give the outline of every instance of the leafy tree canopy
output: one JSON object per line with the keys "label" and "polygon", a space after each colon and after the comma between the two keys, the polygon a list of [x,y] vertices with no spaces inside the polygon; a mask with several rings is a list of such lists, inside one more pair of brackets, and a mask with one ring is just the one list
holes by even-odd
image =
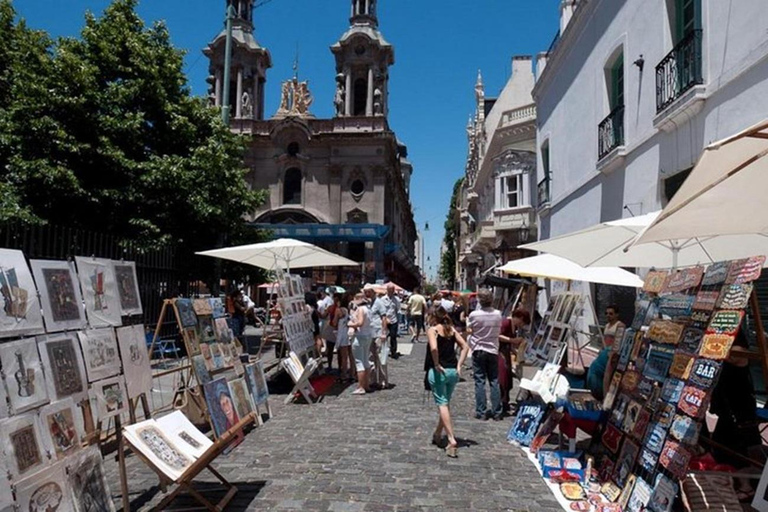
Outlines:
{"label": "leafy tree canopy", "polygon": [[0,0],[0,167],[4,176],[0,183],[0,221],[47,222],[114,234],[148,249],[169,244],[182,244],[186,249],[211,248],[224,239],[237,240],[247,234],[241,215],[254,210],[263,199],[263,193],[248,188],[243,167],[244,141],[221,122],[217,109],[210,108],[204,99],[192,97],[183,72],[183,52],[172,46],[167,28],[161,22],[147,28],[135,11],[137,0],[115,0],[99,18],[88,12],[79,38],[50,39],[47,34],[29,29],[23,21],[17,21],[10,0]]}
{"label": "leafy tree canopy", "polygon": [[449,288],[455,288],[456,245],[459,235],[458,212],[463,178],[460,178],[455,182],[447,216],[444,226],[445,232],[443,243],[445,248],[441,256],[440,276]]}

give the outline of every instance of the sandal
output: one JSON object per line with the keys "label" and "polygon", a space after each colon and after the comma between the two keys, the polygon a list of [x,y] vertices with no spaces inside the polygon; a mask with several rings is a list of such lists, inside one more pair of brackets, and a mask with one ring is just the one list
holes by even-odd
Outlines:
{"label": "sandal", "polygon": [[357,388],[350,394],[355,395],[363,395],[367,393],[365,389],[361,388]]}
{"label": "sandal", "polygon": [[457,450],[458,446],[457,444],[455,445],[448,445],[445,450],[448,457],[454,458],[458,458]]}
{"label": "sandal", "polygon": [[442,435],[436,436],[438,435],[433,435],[432,439],[431,444],[439,447],[442,443],[442,439],[443,439]]}

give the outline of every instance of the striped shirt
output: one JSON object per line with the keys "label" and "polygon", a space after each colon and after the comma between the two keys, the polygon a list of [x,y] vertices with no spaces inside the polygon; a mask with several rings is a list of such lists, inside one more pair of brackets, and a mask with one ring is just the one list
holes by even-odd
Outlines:
{"label": "striped shirt", "polygon": [[499,310],[490,307],[474,311],[468,316],[467,326],[472,332],[469,338],[469,345],[473,351],[484,351],[493,354],[498,354],[499,348],[499,338],[502,321],[502,316]]}

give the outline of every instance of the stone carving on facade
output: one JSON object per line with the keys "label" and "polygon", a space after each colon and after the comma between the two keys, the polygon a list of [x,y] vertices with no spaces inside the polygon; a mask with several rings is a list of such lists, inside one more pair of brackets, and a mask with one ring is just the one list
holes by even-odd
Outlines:
{"label": "stone carving on facade", "polygon": [[241,99],[242,107],[242,117],[247,118],[253,118],[253,105],[251,101],[251,97],[248,92],[244,92]]}
{"label": "stone carving on facade", "polygon": [[290,112],[291,104],[291,85],[292,85],[290,81],[284,81],[281,86],[281,102],[276,115],[286,115]]}
{"label": "stone carving on facade", "polygon": [[336,76],[336,91],[334,99],[335,112],[337,117],[343,116],[345,112],[345,75],[341,73]]}
{"label": "stone carving on facade", "polygon": [[497,177],[513,171],[520,171],[526,174],[531,173],[535,173],[536,167],[536,157],[535,153],[526,151],[508,150],[494,159],[494,176]]}
{"label": "stone carving on facade", "polygon": [[381,88],[376,87],[373,94],[373,112],[375,116],[383,116],[383,94]]}
{"label": "stone carving on facade", "polygon": [[309,108],[313,102],[313,98],[309,90],[308,81],[299,82],[295,76],[293,79],[283,82],[281,90],[281,102],[275,117],[298,116],[306,117],[311,115]]}

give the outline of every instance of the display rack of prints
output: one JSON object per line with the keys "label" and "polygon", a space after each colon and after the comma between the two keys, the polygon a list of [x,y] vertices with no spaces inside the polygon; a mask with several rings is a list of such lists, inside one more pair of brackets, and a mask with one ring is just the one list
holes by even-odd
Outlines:
{"label": "display rack of prints", "polygon": [[294,276],[287,273],[278,272],[279,290],[278,294],[280,307],[282,312],[282,322],[285,338],[291,351],[301,356],[314,347],[313,324],[305,302],[303,280],[298,276]]}
{"label": "display rack of prints", "polygon": [[23,254],[20,250],[0,249],[0,298],[2,305],[0,312],[0,338],[44,333],[44,329],[42,316],[37,296],[37,289]]}
{"label": "display rack of prints", "polygon": [[104,259],[81,257],[75,257],[75,259],[85,305],[86,316],[91,327],[119,326],[122,324],[120,300],[116,283],[112,261]]}
{"label": "display rack of prints", "polygon": [[48,333],[67,330],[78,330],[86,327],[86,320],[82,297],[79,284],[73,263],[67,261],[31,260],[30,264],[40,295],[43,311],[43,318],[46,330]]}
{"label": "display rack of prints", "polygon": [[[581,314],[584,302],[583,298],[580,294],[572,292],[563,292],[553,297],[536,334],[533,339],[532,343],[526,346],[525,359],[527,365],[540,368],[549,362],[558,363],[568,348],[572,348],[573,342],[574,323]],[[575,351],[579,353],[579,347],[575,346]]]}

